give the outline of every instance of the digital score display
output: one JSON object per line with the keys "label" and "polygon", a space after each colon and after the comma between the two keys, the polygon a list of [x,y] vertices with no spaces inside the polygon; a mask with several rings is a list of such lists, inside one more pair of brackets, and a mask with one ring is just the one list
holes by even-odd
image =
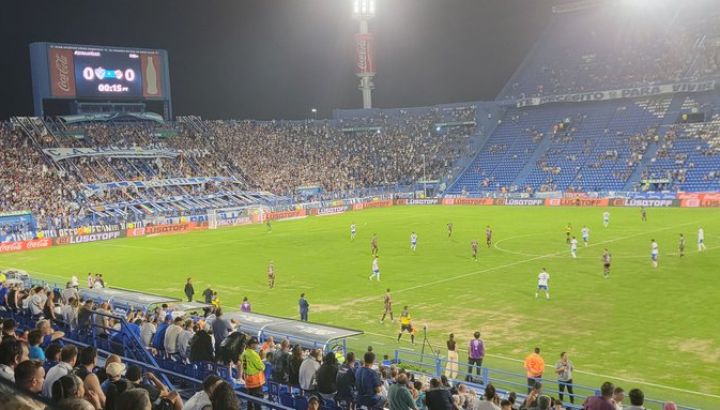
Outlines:
{"label": "digital score display", "polygon": [[74,60],[76,92],[77,96],[92,97],[101,97],[107,95],[138,97],[142,97],[142,77],[140,57],[138,53],[108,52],[74,50]]}
{"label": "digital score display", "polygon": [[111,100],[115,98],[150,99],[164,97],[164,61],[159,52],[154,50],[50,45],[47,49],[47,53],[51,93],[54,98],[106,98]]}

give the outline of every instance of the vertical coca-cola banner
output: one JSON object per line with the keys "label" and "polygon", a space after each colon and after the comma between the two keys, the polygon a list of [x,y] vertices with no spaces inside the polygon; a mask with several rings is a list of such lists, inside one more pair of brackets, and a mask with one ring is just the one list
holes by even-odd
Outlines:
{"label": "vertical coca-cola banner", "polygon": [[69,49],[52,47],[48,49],[48,64],[50,71],[52,96],[56,97],[75,97],[76,93],[74,70],[73,50]]}
{"label": "vertical coca-cola banner", "polygon": [[140,55],[143,85],[142,86],[143,96],[147,98],[160,97],[162,96],[162,69],[160,56],[157,54],[148,54],[144,53]]}
{"label": "vertical coca-cola banner", "polygon": [[375,73],[374,39],[372,34],[368,33],[364,34],[356,34],[356,66],[355,70],[357,74]]}

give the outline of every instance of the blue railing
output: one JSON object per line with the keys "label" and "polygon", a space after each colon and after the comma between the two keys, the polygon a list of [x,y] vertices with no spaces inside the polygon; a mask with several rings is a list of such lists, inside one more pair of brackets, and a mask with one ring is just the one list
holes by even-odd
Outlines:
{"label": "blue railing", "polygon": [[[519,398],[525,399],[528,386],[527,377],[523,374],[516,373],[494,368],[482,367],[478,380],[476,368],[471,376],[468,372],[468,363],[458,362],[456,376],[452,378],[457,383],[464,383],[479,393],[483,393],[485,385],[492,383],[502,398],[512,391],[516,391]],[[395,363],[409,365],[430,377],[440,378],[443,374],[447,375],[446,370],[449,360],[438,355],[417,353],[409,350],[399,349],[394,354]],[[566,390],[563,394],[563,403],[567,408],[582,409],[582,403],[589,397],[601,394],[598,388],[573,383],[573,394],[569,394]],[[557,379],[536,379],[542,383],[542,393],[556,397],[560,396]],[[659,410],[663,408],[664,401],[646,398],[645,407],[650,410]],[[678,405],[678,410],[700,410],[692,407]],[[571,396],[574,400],[574,404],[568,403]]]}

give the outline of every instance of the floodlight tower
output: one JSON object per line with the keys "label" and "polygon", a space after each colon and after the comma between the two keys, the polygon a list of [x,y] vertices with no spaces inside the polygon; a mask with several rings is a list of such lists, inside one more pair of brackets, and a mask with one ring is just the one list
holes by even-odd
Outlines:
{"label": "floodlight tower", "polygon": [[355,69],[356,75],[360,78],[359,89],[362,93],[363,99],[363,108],[366,109],[372,108],[372,91],[374,87],[373,79],[375,75],[374,48],[373,37],[368,28],[369,20],[375,16],[375,0],[353,0],[353,17],[360,22],[360,31],[355,35],[356,43],[356,65]]}

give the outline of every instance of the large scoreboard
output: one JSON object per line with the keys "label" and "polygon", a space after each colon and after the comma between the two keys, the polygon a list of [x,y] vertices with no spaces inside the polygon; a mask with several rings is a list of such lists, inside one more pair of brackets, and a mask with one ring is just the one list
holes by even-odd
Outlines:
{"label": "large scoreboard", "polygon": [[78,107],[147,107],[148,111],[155,111],[167,118],[171,118],[170,87],[167,52],[165,50],[60,44],[42,42],[30,44],[35,116],[78,113]]}

